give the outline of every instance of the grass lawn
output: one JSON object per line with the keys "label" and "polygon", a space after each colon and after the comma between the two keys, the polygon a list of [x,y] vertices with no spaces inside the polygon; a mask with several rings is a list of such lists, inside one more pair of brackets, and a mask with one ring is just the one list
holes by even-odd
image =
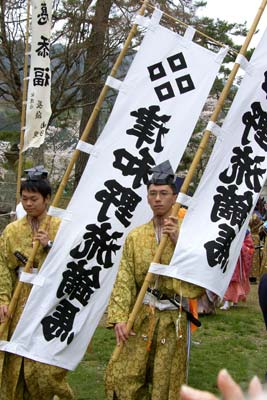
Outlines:
{"label": "grass lawn", "polygon": [[[228,311],[222,311],[218,309],[215,315],[204,316],[200,317],[203,326],[193,333],[192,340],[189,376],[189,384],[194,387],[211,391],[217,394],[216,379],[218,371],[222,368],[226,368],[245,390],[249,380],[256,374],[263,382],[267,364],[266,354],[267,342],[267,334],[258,303],[257,294],[257,285],[253,285],[247,303],[242,303]],[[104,400],[103,376],[107,363],[114,348],[115,340],[112,332],[99,325],[93,338],[91,348],[75,371],[69,373],[69,381],[75,392],[77,400]]]}

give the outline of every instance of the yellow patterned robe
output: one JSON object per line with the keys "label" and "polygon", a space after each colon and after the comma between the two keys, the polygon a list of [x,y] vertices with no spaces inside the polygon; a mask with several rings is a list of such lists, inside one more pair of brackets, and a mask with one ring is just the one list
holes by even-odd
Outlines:
{"label": "yellow patterned robe", "polygon": [[259,247],[261,243],[259,235],[259,231],[263,223],[263,222],[260,218],[256,213],[253,213],[249,222],[249,226],[250,228],[254,246],[255,250],[253,257],[252,269],[251,270],[250,277],[259,278],[261,277],[264,270],[263,267],[265,264],[265,259],[263,263],[262,257],[263,259],[263,252],[261,248]]}
{"label": "yellow patterned robe", "polygon": [[[48,400],[52,399],[54,395],[58,395],[61,399],[73,399],[72,391],[66,381],[66,375],[67,371],[61,368],[41,363],[9,353],[0,352],[0,357],[4,355],[4,362],[2,376],[2,382],[0,394],[0,400]],[[16,267],[23,266],[14,255],[15,250],[21,252],[24,256],[29,257],[32,250],[32,231],[26,217],[7,225],[0,239],[0,305],[9,304],[17,278]],[[28,297],[32,286],[24,283],[19,298],[16,310],[11,321],[8,336],[10,338],[16,326]],[[53,240],[60,224],[60,219],[52,217],[50,222],[48,233],[50,239]],[[48,252],[40,245],[35,258],[35,267],[40,268]],[[45,229],[47,224],[47,216],[43,218],[39,229]]]}
{"label": "yellow patterned robe", "polygon": [[[132,400],[179,400],[179,391],[181,384],[186,382],[187,358],[187,325],[186,314],[182,312],[182,338],[178,339],[176,331],[176,323],[178,316],[178,310],[164,311],[154,310],[154,318],[149,305],[143,305],[134,323],[133,330],[137,336],[130,336],[117,361],[110,360],[106,373],[105,379],[107,399]],[[132,230],[126,240],[116,282],[111,297],[108,310],[108,325],[112,327],[115,323],[127,321],[150,264],[154,257],[158,245],[156,239],[152,220],[150,222]],[[201,288],[184,282],[161,276],[158,281],[158,289],[169,296],[177,292],[179,295],[181,286],[183,296],[191,298],[199,297],[203,292]],[[169,264],[175,247],[169,239],[161,259],[161,264]],[[151,350],[147,352],[147,345],[150,338],[152,342]]]}

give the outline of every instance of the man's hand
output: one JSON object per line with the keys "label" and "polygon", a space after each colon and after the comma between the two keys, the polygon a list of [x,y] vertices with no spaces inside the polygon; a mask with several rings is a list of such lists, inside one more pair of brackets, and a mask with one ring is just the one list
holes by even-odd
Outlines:
{"label": "man's hand", "polygon": [[128,334],[127,327],[127,323],[123,322],[115,324],[115,328],[116,340],[118,346],[119,346],[121,342],[126,342],[129,336],[133,336],[136,334],[131,330]]}
{"label": "man's hand", "polygon": [[45,231],[40,229],[40,231],[39,229],[36,235],[35,234],[34,240],[39,240],[40,243],[44,248],[47,247],[48,242],[49,240],[48,233]]}
{"label": "man's hand", "polygon": [[172,242],[175,244],[177,243],[179,233],[178,218],[173,216],[170,216],[164,219],[164,223],[162,231],[162,233],[167,234],[168,234]]}
{"label": "man's hand", "polygon": [[5,322],[5,320],[9,317],[8,310],[8,305],[1,305],[0,308],[0,324]]}

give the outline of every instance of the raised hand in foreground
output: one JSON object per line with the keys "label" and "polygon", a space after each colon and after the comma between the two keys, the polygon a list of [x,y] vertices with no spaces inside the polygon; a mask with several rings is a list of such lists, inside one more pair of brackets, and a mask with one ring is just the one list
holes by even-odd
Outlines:
{"label": "raised hand in foreground", "polygon": [[[218,387],[222,396],[224,400],[243,400],[247,399],[254,400],[267,399],[267,392],[264,391],[262,386],[259,380],[256,376],[251,380],[249,384],[248,395],[244,394],[241,388],[233,379],[228,372],[224,368],[218,373],[217,381]],[[210,392],[194,389],[186,385],[182,385],[180,393],[181,400],[217,400],[220,399]]]}

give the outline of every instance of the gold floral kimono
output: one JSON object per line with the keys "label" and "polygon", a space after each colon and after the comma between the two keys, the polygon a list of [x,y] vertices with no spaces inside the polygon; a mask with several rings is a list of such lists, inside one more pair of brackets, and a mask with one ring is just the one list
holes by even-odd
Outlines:
{"label": "gold floral kimono", "polygon": [[249,222],[249,226],[251,231],[252,238],[255,250],[253,257],[252,269],[251,270],[250,277],[255,278],[260,278],[263,272],[263,265],[264,267],[266,261],[264,260],[263,262],[263,252],[260,246],[261,246],[260,236],[259,235],[259,231],[263,223],[263,222],[260,218],[256,213],[253,213]]}
{"label": "gold floral kimono", "polygon": [[[146,399],[159,400],[179,400],[179,391],[181,384],[186,382],[187,360],[187,320],[185,312],[182,312],[181,326],[182,338],[178,338],[177,325],[179,310],[167,310],[161,311],[148,305],[143,304],[134,324],[133,329],[135,336],[130,336],[123,348],[117,361],[110,360],[106,371],[105,382],[107,399],[132,400],[142,400]],[[132,230],[126,240],[116,282],[111,297],[108,310],[108,327],[118,322],[126,322],[132,309],[139,291],[142,285],[150,264],[154,257],[158,245],[156,239],[152,221]],[[170,297],[176,293],[180,294],[181,288],[183,296],[191,298],[199,297],[204,291],[200,288],[194,285],[162,276],[158,278],[158,290]],[[161,259],[161,264],[169,264],[175,247],[169,238]]]}
{"label": "gold floral kimono", "polygon": [[[55,394],[62,399],[73,399],[72,391],[66,381],[66,375],[67,371],[61,368],[41,363],[9,353],[0,352],[3,364],[1,388],[0,393],[0,400],[51,400]],[[25,216],[23,218],[8,225],[5,229],[0,240],[0,305],[9,304],[17,278],[18,267],[24,266],[13,253],[18,252],[28,258],[32,250],[32,229]],[[11,321],[8,334],[8,338],[10,338],[18,322],[25,304],[30,293],[31,288],[31,284],[24,283],[22,287],[15,312]],[[58,218],[52,217],[48,229],[49,238],[53,240],[59,227],[60,221]],[[34,263],[34,267],[40,268],[47,254],[47,250],[39,246]],[[47,215],[41,222],[39,229],[46,229]]]}

